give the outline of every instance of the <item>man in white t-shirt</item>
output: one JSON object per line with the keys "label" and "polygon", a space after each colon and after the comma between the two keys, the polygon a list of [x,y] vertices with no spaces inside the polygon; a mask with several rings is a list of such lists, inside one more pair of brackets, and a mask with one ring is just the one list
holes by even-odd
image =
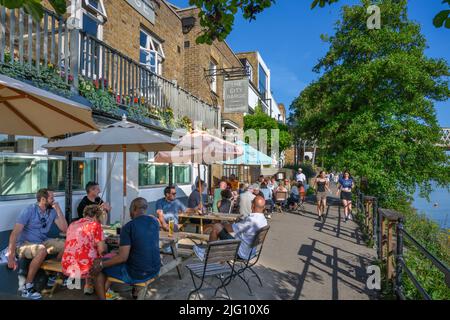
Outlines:
{"label": "man in white t-shirt", "polygon": [[[210,234],[209,241],[239,239],[241,242],[238,252],[239,257],[243,259],[248,259],[251,254],[254,254],[253,249],[251,246],[258,231],[267,225],[267,221],[264,214],[265,204],[265,198],[261,195],[257,195],[252,202],[252,213],[245,218],[233,224],[225,223],[219,223],[215,224]],[[203,260],[205,253],[205,247],[195,245],[193,249],[199,259]]]}
{"label": "man in white t-shirt", "polygon": [[297,182],[301,182],[304,186],[306,182],[306,178],[305,174],[302,173],[302,169],[300,168],[299,167],[298,172],[296,175],[296,180]]}

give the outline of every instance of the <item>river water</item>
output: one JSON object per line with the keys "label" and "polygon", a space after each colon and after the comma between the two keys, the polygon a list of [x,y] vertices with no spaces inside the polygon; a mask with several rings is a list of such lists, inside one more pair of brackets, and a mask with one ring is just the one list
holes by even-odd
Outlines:
{"label": "river water", "polygon": [[419,191],[414,196],[414,200],[413,205],[420,213],[424,213],[428,218],[437,222],[441,227],[446,229],[450,229],[450,193],[444,188],[435,188],[433,192],[430,194],[430,198],[429,203],[426,199],[419,197]]}
{"label": "river water", "polygon": [[[434,191],[430,195],[430,200],[428,201],[425,199],[420,197],[418,190],[414,196],[414,200],[413,205],[420,213],[424,213],[428,218],[437,222],[441,227],[446,229],[450,229],[450,193],[447,189],[443,188],[437,188],[434,184]],[[450,154],[448,151],[447,154]]]}

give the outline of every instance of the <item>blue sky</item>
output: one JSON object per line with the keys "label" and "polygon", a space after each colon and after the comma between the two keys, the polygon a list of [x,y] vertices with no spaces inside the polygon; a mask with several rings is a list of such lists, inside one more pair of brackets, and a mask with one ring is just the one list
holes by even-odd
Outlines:
{"label": "blue sky", "polygon": [[[226,41],[235,52],[258,50],[270,69],[272,77],[272,90],[277,101],[289,106],[305,86],[319,76],[311,70],[317,62],[327,52],[328,44],[321,41],[320,34],[333,34],[334,23],[339,19],[339,12],[342,5],[359,3],[359,0],[341,0],[336,4],[322,8],[310,9],[311,0],[277,0],[275,5],[258,16],[256,21],[248,22],[238,15],[233,31]],[[409,0],[408,8],[409,18],[418,22],[422,27],[422,31],[428,42],[426,53],[429,57],[443,58],[450,62],[449,29],[437,29],[433,26],[432,21],[436,13],[443,9],[447,9],[441,0]],[[436,103],[437,115],[441,126],[450,127],[450,101]],[[183,7],[188,6],[188,0],[170,0],[176,5]]]}

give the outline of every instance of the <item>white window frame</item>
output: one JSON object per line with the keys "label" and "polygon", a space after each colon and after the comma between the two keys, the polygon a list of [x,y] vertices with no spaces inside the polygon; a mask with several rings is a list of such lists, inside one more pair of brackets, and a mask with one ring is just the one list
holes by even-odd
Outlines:
{"label": "white window frame", "polygon": [[103,2],[103,0],[98,0],[99,6],[100,6],[100,10],[96,8],[89,2],[93,0],[84,0],[84,4],[85,8],[89,8],[88,9],[93,11],[100,15],[104,18],[106,18],[106,11]]}
{"label": "white window frame", "polygon": [[143,33],[146,35],[147,39],[146,43],[146,47],[142,47],[140,43],[140,54],[142,50],[150,55],[155,55],[155,65],[151,65],[151,62],[146,63],[139,61],[141,65],[145,66],[148,69],[158,75],[162,75],[163,64],[165,60],[165,56],[162,43],[156,39],[150,34],[141,28],[139,36]]}
{"label": "white window frame", "polygon": [[210,89],[215,93],[217,93],[217,78],[216,74],[217,70],[217,64],[211,58],[209,66],[210,74]]}

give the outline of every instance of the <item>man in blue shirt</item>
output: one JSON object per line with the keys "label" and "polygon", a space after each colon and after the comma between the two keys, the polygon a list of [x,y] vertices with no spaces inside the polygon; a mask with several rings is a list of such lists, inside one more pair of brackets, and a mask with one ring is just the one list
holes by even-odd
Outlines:
{"label": "man in blue shirt", "polygon": [[176,232],[178,229],[178,214],[186,212],[193,212],[193,209],[188,209],[180,200],[176,199],[176,186],[169,186],[164,189],[164,198],[159,199],[156,203],[156,215],[162,229],[168,232],[169,228],[168,223],[172,218],[174,221],[174,226]]}
{"label": "man in blue shirt", "polygon": [[24,209],[19,216],[10,237],[9,246],[8,267],[14,270],[18,269],[15,257],[31,259],[24,287],[22,291],[22,297],[33,299],[41,299],[41,294],[33,289],[33,285],[34,277],[48,254],[58,254],[60,259],[64,249],[64,239],[49,239],[47,235],[54,222],[62,233],[67,231],[67,222],[63,213],[59,205],[55,200],[53,191],[46,189],[40,189],[36,195],[37,203],[31,205]]}
{"label": "man in blue shirt", "polygon": [[159,225],[155,217],[147,215],[148,203],[144,198],[135,198],[130,205],[130,215],[132,220],[121,229],[119,253],[109,260],[96,259],[90,273],[95,279],[95,290],[99,298],[103,300],[106,296],[107,281],[107,277],[112,277],[131,285],[148,281],[158,275],[161,263],[159,245]]}

